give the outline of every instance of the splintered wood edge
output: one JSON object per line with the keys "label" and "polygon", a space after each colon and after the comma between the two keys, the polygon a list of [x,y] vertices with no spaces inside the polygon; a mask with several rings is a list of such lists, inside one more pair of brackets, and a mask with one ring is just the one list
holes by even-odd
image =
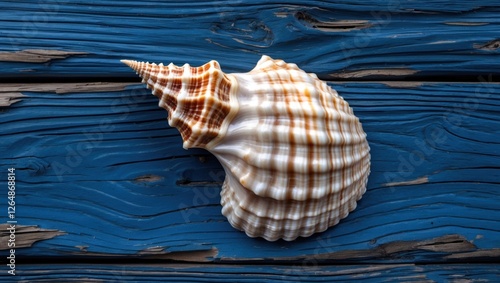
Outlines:
{"label": "splintered wood edge", "polygon": [[348,79],[369,78],[371,77],[376,78],[402,77],[413,75],[419,71],[405,68],[398,69],[394,68],[395,69],[377,69],[369,70],[349,71],[345,72],[333,73],[329,75],[330,79]]}
{"label": "splintered wood edge", "polygon": [[[371,258],[372,259],[382,259],[394,256],[397,254],[418,251],[429,251],[439,253],[443,253],[452,254],[445,257],[452,259],[467,259],[469,255],[473,256],[484,255],[488,255],[491,257],[500,257],[500,249],[484,250],[479,250],[472,242],[467,240],[464,236],[456,234],[451,234],[425,240],[413,241],[395,241],[379,245],[371,249],[359,250],[347,250],[343,251],[322,253],[311,255],[305,255],[301,256],[273,258],[273,260],[279,261],[316,260],[323,261],[332,260],[337,261],[342,260],[355,260]],[[221,260],[239,260],[236,258],[224,258]],[[249,260],[262,260],[260,259],[246,259]]]}
{"label": "splintered wood edge", "polygon": [[20,51],[14,51],[0,52],[0,61],[9,62],[37,63],[44,63],[49,62],[53,60],[58,60],[65,59],[71,56],[80,55],[86,55],[90,53],[84,52],[67,51],[57,50],[35,49],[25,49]]}
{"label": "splintered wood edge", "polygon": [[81,256],[97,258],[137,258],[149,260],[170,260],[182,262],[212,262],[219,253],[218,248],[212,247],[206,250],[176,251],[169,251],[168,248],[160,247],[150,247],[142,250],[134,254],[116,254],[93,252],[87,252],[88,246],[75,246],[79,251],[70,253],[73,256]]}
{"label": "splintered wood edge", "polygon": [[497,39],[493,40],[484,44],[474,44],[474,48],[486,51],[495,51],[499,49],[500,49],[500,39]]}
{"label": "splintered wood edge", "polygon": [[173,260],[177,261],[190,262],[211,262],[219,253],[218,249],[213,247],[208,250],[190,251],[170,252],[166,250],[161,247],[155,247],[149,248],[143,250],[138,253],[142,258],[151,259]]}
{"label": "splintered wood edge", "polygon": [[440,253],[457,253],[470,252],[476,250],[477,248],[474,244],[461,235],[455,234],[450,235],[446,235],[426,240],[414,241],[396,241],[380,245],[370,250],[361,250],[340,252],[318,255],[318,259],[346,259],[371,257],[376,258],[384,258],[395,254],[420,250],[430,251]]}
{"label": "splintered wood edge", "polygon": [[415,179],[406,181],[397,182],[393,182],[381,184],[385,187],[402,186],[413,185],[424,184],[429,182],[429,180],[427,176],[426,176]]}
{"label": "splintered wood edge", "polygon": [[123,91],[127,87],[132,85],[136,85],[138,83],[122,82],[82,82],[78,83],[35,83],[31,84],[21,83],[12,83],[2,84],[0,95],[4,92],[7,93],[12,92],[50,92],[59,94],[74,93],[103,92]]}
{"label": "splintered wood edge", "polygon": [[25,96],[20,92],[0,92],[0,107],[8,107],[22,100],[20,99]]}
{"label": "splintered wood edge", "polygon": [[21,99],[26,96],[21,92],[49,92],[58,94],[77,93],[107,92],[124,91],[128,86],[135,85],[137,83],[121,82],[95,82],[87,83],[83,83],[45,83],[27,84],[19,83],[11,84],[13,83],[1,84],[2,88],[0,91],[0,107],[8,107],[23,100]]}
{"label": "splintered wood edge", "polygon": [[371,27],[373,24],[366,20],[346,20],[326,21],[322,21],[315,18],[308,13],[303,11],[295,12],[295,17],[301,22],[307,26],[325,32],[345,32],[367,28]]}
{"label": "splintered wood edge", "polygon": [[14,224],[5,223],[0,225],[0,250],[7,250],[12,248],[8,246],[10,235],[13,234],[15,235],[15,248],[26,248],[31,247],[34,243],[39,241],[51,239],[58,236],[65,235],[66,233],[60,230],[53,230],[40,228],[35,225],[26,226]]}

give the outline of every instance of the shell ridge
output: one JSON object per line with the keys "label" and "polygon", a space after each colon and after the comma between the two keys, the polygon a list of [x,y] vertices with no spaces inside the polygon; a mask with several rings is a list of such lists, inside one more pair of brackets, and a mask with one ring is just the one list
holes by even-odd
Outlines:
{"label": "shell ridge", "polygon": [[240,109],[237,97],[238,89],[238,82],[233,75],[225,75],[228,80],[229,78],[230,82],[229,97],[229,104],[230,110],[226,117],[222,123],[220,129],[220,131],[216,138],[215,138],[210,142],[206,144],[206,149],[210,151],[224,138],[227,131],[231,123],[236,116]]}
{"label": "shell ridge", "polygon": [[209,150],[221,163],[226,174],[221,193],[222,213],[233,227],[244,231],[249,237],[262,237],[270,241],[281,239],[289,241],[323,231],[336,224],[353,210],[365,191],[370,171],[370,147],[361,123],[348,103],[332,88],[314,74],[304,72],[297,65],[263,55],[252,70],[246,73],[224,74],[218,62],[213,60],[199,67],[192,67],[186,64],[179,68],[171,63],[166,66],[127,60],[122,61],[135,70],[160,101],[159,105],[169,111],[169,123],[180,130],[184,148],[199,147]]}

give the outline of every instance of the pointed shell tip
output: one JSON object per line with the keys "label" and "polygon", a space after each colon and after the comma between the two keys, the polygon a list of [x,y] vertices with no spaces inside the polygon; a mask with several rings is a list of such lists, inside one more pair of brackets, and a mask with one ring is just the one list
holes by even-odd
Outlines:
{"label": "pointed shell tip", "polygon": [[132,67],[132,66],[135,61],[131,60],[124,59],[119,61],[125,64],[130,67]]}

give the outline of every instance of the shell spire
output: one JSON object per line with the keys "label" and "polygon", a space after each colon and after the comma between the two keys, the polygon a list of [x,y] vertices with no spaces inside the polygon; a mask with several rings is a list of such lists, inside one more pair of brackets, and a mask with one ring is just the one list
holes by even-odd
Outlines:
{"label": "shell spire", "polygon": [[178,129],[184,142],[182,146],[186,149],[195,147],[209,148],[217,142],[225,133],[232,118],[238,110],[237,100],[234,96],[237,88],[237,81],[230,75],[224,74],[216,61],[211,61],[199,67],[191,67],[188,63],[179,68],[172,63],[167,66],[159,64],[129,60],[120,60],[135,71],[155,96],[159,98],[159,106],[167,110],[169,125]]}

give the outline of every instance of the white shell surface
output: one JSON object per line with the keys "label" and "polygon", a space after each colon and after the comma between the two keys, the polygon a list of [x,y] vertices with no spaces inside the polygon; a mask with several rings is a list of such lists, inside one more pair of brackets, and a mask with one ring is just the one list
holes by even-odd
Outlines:
{"label": "white shell surface", "polygon": [[221,195],[222,211],[234,227],[244,231],[251,237],[263,237],[271,242],[278,239],[293,240],[300,236],[307,237],[314,233],[323,231],[337,223],[356,207],[356,202],[365,193],[370,164],[369,148],[365,134],[358,119],[349,106],[337,93],[314,75],[305,73],[295,65],[264,56],[250,73],[232,74],[238,83],[235,95],[240,109],[231,122],[224,137],[214,146],[208,149],[219,159],[226,172],[226,178]]}

